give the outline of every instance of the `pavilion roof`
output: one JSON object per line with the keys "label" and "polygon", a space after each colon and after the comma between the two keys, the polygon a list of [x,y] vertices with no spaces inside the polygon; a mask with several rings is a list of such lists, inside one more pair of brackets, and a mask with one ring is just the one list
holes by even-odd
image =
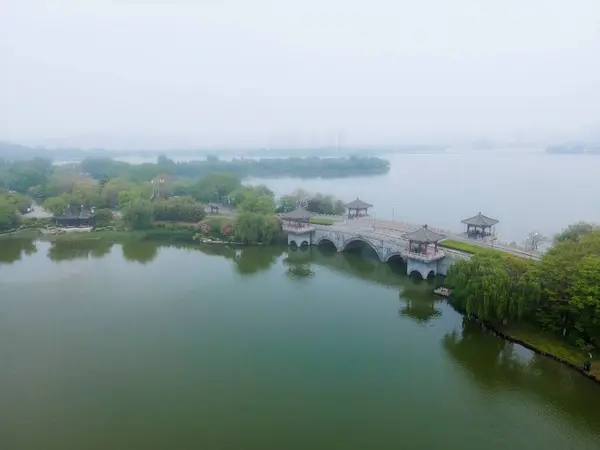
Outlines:
{"label": "pavilion roof", "polygon": [[477,215],[467,219],[462,220],[461,223],[473,226],[484,227],[489,227],[497,224],[499,221],[481,214],[481,211]]}
{"label": "pavilion roof", "polygon": [[429,229],[427,225],[424,225],[422,228],[413,232],[407,233],[402,236],[405,240],[406,239],[410,240],[414,242],[425,243],[434,243],[446,238],[446,236],[442,234],[433,231]]}
{"label": "pavilion roof", "polygon": [[55,218],[66,219],[90,219],[92,218],[94,214],[89,210],[87,210],[82,207],[79,212],[80,213],[73,213],[69,205],[66,210],[64,215],[54,215]]}
{"label": "pavilion roof", "polygon": [[287,213],[283,213],[281,217],[284,219],[289,220],[307,220],[314,216],[314,214],[306,210],[300,209],[296,209],[292,211]]}
{"label": "pavilion roof", "polygon": [[361,200],[357,197],[356,200],[353,201],[343,206],[347,207],[345,208],[356,209],[366,209],[374,206]]}

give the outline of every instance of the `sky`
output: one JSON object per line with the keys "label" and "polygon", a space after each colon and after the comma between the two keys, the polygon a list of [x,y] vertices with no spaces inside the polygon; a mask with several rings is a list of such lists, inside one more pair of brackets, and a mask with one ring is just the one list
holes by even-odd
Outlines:
{"label": "sky", "polygon": [[147,148],[222,146],[286,146],[347,145],[384,145],[478,139],[560,139],[600,135],[600,0],[304,0],[300,1],[278,0],[0,0],[0,140],[37,145],[68,145],[88,147]]}

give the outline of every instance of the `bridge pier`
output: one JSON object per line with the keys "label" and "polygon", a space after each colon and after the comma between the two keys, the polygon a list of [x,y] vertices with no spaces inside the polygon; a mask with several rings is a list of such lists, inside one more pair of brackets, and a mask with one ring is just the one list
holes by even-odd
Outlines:
{"label": "bridge pier", "polygon": [[304,230],[296,230],[293,232],[288,232],[288,245],[294,244],[298,247],[301,247],[302,245],[306,245],[310,246],[313,245],[313,238],[314,230],[308,229]]}

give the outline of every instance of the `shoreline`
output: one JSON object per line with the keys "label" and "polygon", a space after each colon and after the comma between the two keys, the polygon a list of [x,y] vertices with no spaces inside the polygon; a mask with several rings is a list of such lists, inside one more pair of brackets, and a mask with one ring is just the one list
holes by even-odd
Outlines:
{"label": "shoreline", "polygon": [[[507,331],[501,331],[499,327],[490,322],[480,319],[474,315],[470,316],[465,313],[460,313],[465,317],[469,317],[476,320],[479,323],[483,325],[497,336],[509,342],[520,345],[527,349],[545,357],[548,357],[578,372],[595,383],[600,384],[600,376],[594,374],[590,372],[586,372],[583,368],[583,364],[577,365],[573,362],[565,358],[543,350],[535,345],[522,339],[512,336]],[[568,344],[562,344],[565,346]]]}

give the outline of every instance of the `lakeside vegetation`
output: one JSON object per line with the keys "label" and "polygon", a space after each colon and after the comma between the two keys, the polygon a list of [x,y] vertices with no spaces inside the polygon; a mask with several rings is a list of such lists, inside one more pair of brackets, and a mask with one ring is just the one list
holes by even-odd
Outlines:
{"label": "lakeside vegetation", "polygon": [[[521,335],[524,341],[558,356],[562,355],[579,367],[588,353],[597,354],[600,344],[600,230],[590,225],[580,223],[573,225],[557,236],[553,247],[544,254],[539,262],[490,252],[476,254],[469,260],[460,260],[449,269],[446,284],[453,289],[450,300],[458,309],[490,323],[497,329],[518,339]],[[593,367],[593,374],[600,375],[600,364]]]}
{"label": "lakeside vegetation", "polygon": [[[148,236],[175,239],[210,238],[249,244],[270,244],[284,241],[280,220],[275,212],[287,212],[301,206],[321,215],[344,212],[343,202],[325,194],[310,195],[301,189],[276,201],[274,194],[268,187],[243,185],[239,176],[226,172],[211,172],[196,178],[180,177],[164,174],[149,178],[157,172],[159,165],[134,166],[111,161],[102,161],[99,167],[88,159],[86,168],[92,173],[83,172],[84,168],[77,165],[53,166],[48,160],[34,160],[0,164],[0,186],[5,187],[0,193],[0,232],[14,230],[27,224],[44,226],[48,224],[22,217],[34,201],[42,204],[46,211],[58,216],[94,210],[94,227],[134,231],[153,230]],[[207,214],[208,204],[219,204],[220,215]],[[334,222],[326,218],[315,218],[314,224],[330,225]],[[105,173],[104,168],[111,175],[122,175],[113,178]],[[163,166],[170,165],[169,161],[163,161]]]}

